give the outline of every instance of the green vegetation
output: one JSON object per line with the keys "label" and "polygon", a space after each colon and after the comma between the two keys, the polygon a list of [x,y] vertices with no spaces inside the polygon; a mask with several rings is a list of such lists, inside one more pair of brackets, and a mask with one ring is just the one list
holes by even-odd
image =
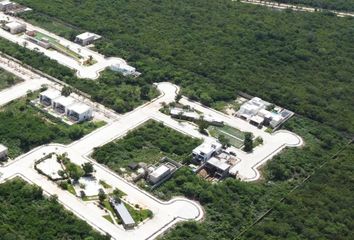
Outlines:
{"label": "green vegetation", "polygon": [[153,217],[153,213],[150,210],[146,209],[140,209],[137,205],[137,208],[135,208],[127,204],[125,204],[129,212],[132,216],[132,217],[136,223],[138,223],[142,222],[146,219],[148,218],[152,218]]}
{"label": "green vegetation", "polygon": [[153,81],[149,82],[141,78],[127,77],[111,71],[104,71],[99,79],[94,81],[83,79],[78,79],[73,71],[37,52],[31,51],[0,37],[0,51],[12,56],[33,67],[61,80],[82,91],[90,95],[92,100],[100,103],[120,113],[124,113],[133,109],[147,101],[151,100],[158,95],[158,92],[152,84]]}
{"label": "green vegetation", "polygon": [[[354,90],[353,77],[354,73],[352,51],[353,31],[352,33],[353,18],[339,18],[323,13],[306,13],[286,11],[273,11],[268,8],[239,3],[228,0],[187,0],[177,1],[125,0],[113,1],[108,0],[64,1],[19,0],[30,7],[36,12],[47,14],[48,18],[58,19],[71,25],[103,35],[103,39],[96,44],[96,48],[104,54],[124,57],[144,74],[138,80],[148,82],[169,80],[183,86],[185,95],[209,105],[217,101],[229,101],[235,99],[238,91],[243,91],[292,110],[297,113],[340,130],[354,132],[354,112],[352,108],[352,94]],[[71,9],[76,9],[74,16]]]}
{"label": "green vegetation", "polygon": [[253,137],[252,133],[248,132],[245,133],[244,141],[244,145],[243,150],[247,152],[252,152],[253,148],[254,148]]}
{"label": "green vegetation", "polygon": [[0,69],[0,90],[7,88],[20,82],[23,80],[14,75],[2,69]]}
{"label": "green vegetation", "polygon": [[316,8],[326,9],[333,10],[350,11],[354,11],[354,1],[352,0],[274,0],[272,1],[277,2],[291,4],[297,4],[306,6],[310,6]]}
{"label": "green vegetation", "polygon": [[67,144],[82,137],[95,129],[99,126],[102,126],[102,123],[85,122],[85,123],[69,126],[61,121],[47,114],[42,113],[32,106],[29,102],[35,95],[20,99],[5,106],[0,109],[0,142],[9,148],[9,157],[13,158],[38,146],[52,142]]}
{"label": "green vegetation", "polygon": [[[302,149],[287,149],[266,165],[263,171],[264,180],[254,183],[241,182],[233,179],[228,179],[217,184],[211,184],[198,177],[189,169],[185,167],[178,170],[170,180],[153,191],[156,195],[164,199],[168,199],[174,196],[184,195],[190,198],[200,201],[206,211],[206,220],[202,223],[185,223],[180,225],[163,238],[168,240],[187,239],[193,240],[202,239],[210,240],[219,239],[234,239],[239,233],[253,222],[270,208],[277,205],[278,201],[295,186],[301,183],[304,179],[341,148],[345,140],[330,128],[321,126],[314,122],[301,118],[295,117],[286,124],[286,128],[294,131],[304,137],[306,144]],[[346,228],[348,218],[340,219],[332,219],[328,217],[326,226],[341,225]],[[309,216],[309,210],[304,212],[300,218]],[[350,204],[343,204],[341,209],[349,208]],[[322,196],[313,195],[320,203]],[[316,223],[316,217],[307,220]],[[343,239],[341,235],[338,231],[337,238]],[[353,231],[353,228],[347,227],[347,231]],[[338,192],[332,192],[334,197]],[[284,220],[289,215],[283,215]],[[340,168],[337,173],[340,177]],[[272,239],[270,238],[257,238],[261,239]],[[338,160],[337,165],[342,163]],[[337,171],[335,168],[330,171]]]}
{"label": "green vegetation", "polygon": [[353,222],[354,210],[352,206],[353,196],[352,187],[354,183],[353,175],[354,169],[353,164],[354,146],[353,144],[333,159],[329,160],[323,168],[319,169],[313,177],[300,189],[286,196],[285,200],[275,206],[272,212],[253,228],[246,232],[242,239],[335,239],[351,239],[353,235]]}
{"label": "green vegetation", "polygon": [[240,131],[239,130],[226,125],[222,127],[212,126],[208,126],[208,131],[211,135],[212,136],[218,138],[223,144],[223,142],[227,143],[223,145],[227,145],[229,144],[237,148],[240,148],[244,143],[243,144],[244,138],[244,134]]}
{"label": "green vegetation", "polygon": [[21,180],[16,179],[0,185],[0,209],[1,213],[0,218],[0,234],[2,240],[25,239],[50,240],[65,239],[83,239],[108,240],[110,237],[105,237],[96,232],[85,222],[77,218],[71,213],[65,210],[57,201],[55,197],[47,199],[44,197],[40,188],[27,184]]}
{"label": "green vegetation", "polygon": [[119,168],[128,168],[129,163],[135,162],[136,163],[143,162],[149,164],[157,163],[162,157],[167,156],[177,161],[182,161],[188,158],[194,148],[201,143],[200,140],[193,139],[163,125],[154,121],[149,121],[149,122],[127,134],[124,138],[107,144],[95,150],[92,157],[97,160],[97,162],[105,164],[111,169],[117,172],[121,172]]}

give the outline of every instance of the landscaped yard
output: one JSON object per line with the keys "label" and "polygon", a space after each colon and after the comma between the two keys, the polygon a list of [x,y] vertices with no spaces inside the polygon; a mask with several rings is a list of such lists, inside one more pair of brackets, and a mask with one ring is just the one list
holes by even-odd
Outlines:
{"label": "landscaped yard", "polygon": [[7,88],[20,82],[23,80],[14,75],[0,68],[0,90]]}
{"label": "landscaped yard", "polygon": [[163,156],[167,156],[177,161],[182,161],[188,158],[194,148],[200,144],[200,140],[191,138],[161,124],[154,121],[149,121],[149,122],[128,134],[122,139],[107,144],[95,150],[92,157],[98,161],[98,162],[106,165],[113,170],[119,173],[121,172],[120,168],[128,168],[128,165],[133,162],[136,163],[143,162],[147,164],[153,164],[158,162]]}
{"label": "landscaped yard", "polygon": [[81,124],[77,124],[70,126],[55,118],[39,111],[34,107],[29,104],[30,100],[36,97],[36,94],[31,94],[31,96],[22,98],[0,108],[0,142],[9,148],[9,157],[14,158],[38,146],[53,142],[67,144],[80,138],[105,124],[101,122],[85,122]]}
{"label": "landscaped yard", "polygon": [[237,148],[239,148],[243,145],[244,137],[244,133],[240,131],[239,130],[226,125],[222,127],[214,126],[209,126],[208,129],[209,132],[213,137],[218,138],[222,137],[229,141],[229,143],[233,146]]}

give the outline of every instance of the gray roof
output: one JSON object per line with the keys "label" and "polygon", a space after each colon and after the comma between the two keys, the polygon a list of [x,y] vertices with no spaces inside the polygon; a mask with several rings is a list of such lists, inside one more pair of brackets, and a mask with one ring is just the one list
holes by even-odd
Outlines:
{"label": "gray roof", "polygon": [[115,210],[119,215],[122,220],[123,224],[126,225],[130,225],[135,224],[135,222],[123,202],[118,203],[112,199],[111,202]]}

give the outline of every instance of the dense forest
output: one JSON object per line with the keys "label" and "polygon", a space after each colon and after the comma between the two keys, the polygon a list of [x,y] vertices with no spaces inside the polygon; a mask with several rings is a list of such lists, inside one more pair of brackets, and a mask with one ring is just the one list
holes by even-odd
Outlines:
{"label": "dense forest", "polygon": [[47,114],[41,112],[30,104],[29,101],[33,96],[27,97],[15,101],[1,108],[0,109],[0,142],[9,148],[9,157],[13,158],[38,146],[52,142],[62,143],[66,144],[78,139],[92,131],[104,123],[99,123],[87,122],[70,126],[55,118]]}
{"label": "dense forest", "polygon": [[18,83],[22,81],[21,79],[14,75],[2,69],[0,69],[0,90],[7,88]]}
{"label": "dense forest", "polygon": [[92,157],[97,160],[97,162],[105,164],[118,173],[122,167],[128,169],[128,165],[131,163],[136,163],[143,162],[149,164],[156,164],[163,157],[167,156],[176,161],[183,161],[190,155],[193,149],[201,143],[201,141],[187,136],[161,124],[154,121],[149,121],[142,126],[128,133],[125,137],[114,142],[109,143],[95,150]]}
{"label": "dense forest", "polygon": [[65,210],[61,204],[53,197],[46,199],[43,195],[41,188],[30,185],[19,179],[15,179],[0,185],[0,235],[2,240],[17,240],[21,239],[52,240],[64,239],[79,240],[109,240],[109,237],[105,237],[94,231],[87,223],[77,218],[71,213]]}
{"label": "dense forest", "polygon": [[93,100],[102,104],[120,113],[124,113],[133,109],[158,95],[158,91],[151,84],[151,82],[147,82],[139,78],[129,77],[125,77],[122,75],[108,70],[102,73],[100,78],[96,81],[85,79],[78,79],[73,71],[41,54],[24,48],[16,44],[2,38],[0,38],[0,51],[13,57],[33,67],[61,80],[82,91],[90,95]]}
{"label": "dense forest", "polygon": [[286,11],[274,11],[266,8],[224,0],[181,0],[177,1],[145,0],[113,0],[59,1],[19,0],[36,11],[47,15],[42,22],[47,18],[46,25],[50,18],[59,19],[82,30],[88,30],[102,35],[103,39],[95,45],[100,52],[110,56],[120,56],[126,59],[143,73],[141,78],[149,82],[170,80],[184,87],[183,93],[208,105],[221,101],[228,101],[234,99],[239,90],[258,96],[322,123],[328,124],[340,130],[354,132],[354,108],[352,97],[354,90],[353,78],[354,72],[353,43],[354,34],[353,30],[354,18],[340,18],[324,13],[306,13]]}
{"label": "dense forest", "polygon": [[276,205],[271,214],[264,219],[244,235],[241,239],[247,240],[254,239],[256,240],[261,239],[352,239],[354,226],[354,210],[352,206],[353,200],[353,196],[352,187],[354,184],[353,174],[354,170],[353,162],[354,150],[353,144],[346,149],[333,159],[329,160],[323,168],[319,169],[315,175],[300,189],[291,194],[287,195],[284,201]]}
{"label": "dense forest", "polygon": [[352,0],[274,0],[274,2],[277,2],[291,4],[299,4],[316,8],[327,9],[331,10],[350,11],[354,11],[354,1]]}

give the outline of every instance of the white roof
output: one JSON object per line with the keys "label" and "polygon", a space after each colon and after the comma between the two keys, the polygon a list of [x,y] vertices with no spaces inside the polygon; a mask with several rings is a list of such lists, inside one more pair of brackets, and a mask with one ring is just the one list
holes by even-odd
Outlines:
{"label": "white roof", "polygon": [[170,110],[170,114],[173,115],[177,115],[181,113],[183,113],[183,109],[179,108],[173,108]]}
{"label": "white roof", "polygon": [[153,171],[150,175],[156,178],[157,178],[170,171],[170,168],[166,167],[168,166],[162,165],[160,166]]}
{"label": "white roof", "polygon": [[133,67],[129,65],[125,64],[116,64],[111,66],[114,68],[117,68],[123,70],[134,72],[136,69]]}
{"label": "white roof", "polygon": [[88,32],[84,32],[84,33],[77,35],[76,38],[83,40],[88,40],[86,39],[94,38],[95,40],[100,38],[101,36],[98,35],[93,33]]}
{"label": "white roof", "polygon": [[225,171],[229,168],[230,168],[231,165],[217,158],[213,157],[211,158],[206,162],[209,164],[210,164],[215,167],[221,170]]}
{"label": "white roof", "polygon": [[222,144],[217,142],[213,142],[211,143],[204,143],[194,149],[193,152],[198,152],[198,154],[202,152],[203,153],[207,154],[216,151],[214,150],[218,150],[222,148]]}
{"label": "white roof", "polygon": [[91,110],[91,107],[83,103],[76,103],[74,104],[69,107],[68,108],[69,111],[73,111],[77,113],[78,114],[82,114],[87,112]]}
{"label": "white roof", "polygon": [[61,96],[61,92],[55,89],[48,89],[45,91],[40,93],[40,95],[48,98],[53,100],[54,99],[60,96]]}
{"label": "white roof", "polygon": [[10,1],[6,0],[3,1],[2,2],[1,0],[0,5],[5,6],[10,4],[14,4]]}
{"label": "white roof", "polygon": [[5,146],[1,144],[0,145],[0,152],[3,152],[8,150],[9,149]]}
{"label": "white roof", "polygon": [[259,115],[264,117],[268,118],[272,116],[272,113],[269,111],[265,109],[261,109],[259,112]]}
{"label": "white roof", "polygon": [[10,22],[4,25],[6,26],[6,27],[11,29],[14,28],[26,26],[24,23],[20,23],[15,21],[11,21],[13,22]]}
{"label": "white roof", "polygon": [[59,104],[63,106],[63,107],[67,107],[73,104],[74,102],[75,104],[75,99],[74,99],[71,97],[59,96],[61,97],[56,98],[54,101],[54,102]]}
{"label": "white roof", "polygon": [[260,116],[256,116],[258,115],[251,117],[251,119],[250,120],[259,124],[261,124],[264,120],[264,118]]}

